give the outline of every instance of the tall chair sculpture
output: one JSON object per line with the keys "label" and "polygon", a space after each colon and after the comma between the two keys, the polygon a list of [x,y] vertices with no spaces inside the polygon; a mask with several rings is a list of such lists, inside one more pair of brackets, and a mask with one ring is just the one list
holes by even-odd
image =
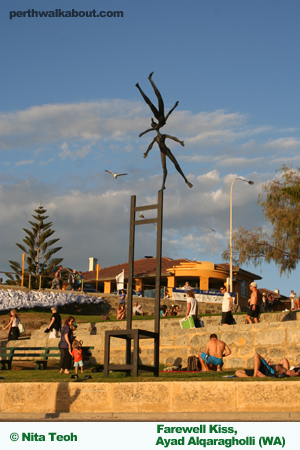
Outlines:
{"label": "tall chair sculpture", "polygon": [[[126,330],[109,330],[105,332],[104,376],[108,375],[109,371],[123,371],[131,374],[136,378],[140,371],[145,372],[152,372],[157,378],[159,375],[159,345],[160,323],[160,296],[161,274],[162,233],[163,203],[163,190],[158,191],[158,203],[156,204],[136,207],[136,196],[131,196],[130,223],[129,256],[128,279],[127,304],[127,325]],[[153,223],[157,225],[156,262],[155,302],[155,327],[154,332],[138,329],[132,329],[132,303],[134,264],[135,230],[135,226],[148,224]],[[126,344],[125,356],[126,364],[110,364],[111,338],[123,339]],[[139,364],[139,358],[140,340],[154,339],[154,366]],[[136,213],[140,211],[145,211],[147,210],[157,210],[157,217],[153,219],[136,220]],[[132,342],[133,340],[133,353],[131,356]]]}

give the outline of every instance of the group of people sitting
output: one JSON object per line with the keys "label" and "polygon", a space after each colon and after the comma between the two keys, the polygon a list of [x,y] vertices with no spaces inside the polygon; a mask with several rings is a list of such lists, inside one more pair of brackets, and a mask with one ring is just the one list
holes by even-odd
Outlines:
{"label": "group of people sitting", "polygon": [[[67,288],[67,290],[76,291],[81,291],[82,285],[83,276],[81,271],[77,272],[75,269],[69,274],[68,279],[69,286]],[[59,266],[58,270],[55,273],[55,275],[52,281],[51,289],[56,289],[61,290],[62,288],[62,274],[63,266]]]}
{"label": "group of people sitting", "polygon": [[[123,320],[125,317],[126,312],[125,305],[125,298],[124,296],[124,301],[120,302],[119,306],[117,310],[117,320]],[[142,310],[142,306],[135,302],[132,312],[133,315],[143,316],[144,314],[144,312]]]}
{"label": "group of people sitting", "polygon": [[[235,375],[240,378],[247,377],[268,377],[279,378],[300,376],[300,364],[295,366],[290,367],[290,364],[287,358],[283,358],[279,363],[270,365],[271,360],[266,361],[262,356],[255,352],[253,363],[253,369],[236,370]],[[210,339],[206,347],[205,352],[199,352],[198,356],[202,371],[211,371],[213,370],[222,371],[223,362],[223,358],[229,356],[232,352],[225,342],[218,339],[216,334],[211,334]]]}
{"label": "group of people sitting", "polygon": [[173,316],[179,316],[180,314],[179,306],[177,305],[172,305],[171,309],[168,312],[168,308],[167,305],[162,305],[160,308],[160,317]]}

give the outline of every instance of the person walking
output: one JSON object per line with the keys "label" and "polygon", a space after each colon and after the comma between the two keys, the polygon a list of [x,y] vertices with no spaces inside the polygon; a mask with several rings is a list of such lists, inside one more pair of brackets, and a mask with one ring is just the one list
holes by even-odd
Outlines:
{"label": "person walking", "polygon": [[8,341],[13,340],[18,340],[20,334],[18,326],[20,322],[20,318],[17,316],[16,311],[15,309],[11,310],[9,314],[10,320],[8,324],[3,330],[9,329],[8,330]]}
{"label": "person walking", "polygon": [[74,317],[70,316],[65,319],[63,327],[61,331],[61,341],[59,346],[61,355],[60,362],[60,374],[64,373],[68,375],[71,368],[72,358],[72,343],[74,339],[72,328],[73,324],[75,321]]}
{"label": "person walking", "polygon": [[193,290],[189,290],[187,294],[187,309],[186,313],[185,320],[189,317],[192,317],[194,321],[195,325],[196,324],[198,309],[198,303],[195,297]]}
{"label": "person walking", "polygon": [[254,323],[258,323],[258,321],[260,310],[260,293],[257,289],[257,284],[256,282],[252,282],[249,286],[251,291],[250,304],[248,311],[247,317],[247,321],[249,324],[253,324],[252,319],[254,320]]}
{"label": "person walking", "polygon": [[76,284],[77,276],[77,271],[74,269],[72,273],[70,273],[68,282],[70,283],[67,289],[67,290],[71,290],[73,291],[77,289],[77,282]]}
{"label": "person walking", "polygon": [[221,286],[220,290],[224,297],[223,299],[222,306],[222,325],[231,325],[235,322],[234,321],[232,314],[233,306],[233,300],[229,293],[225,291],[227,290],[224,286]]}
{"label": "person walking", "polygon": [[50,332],[49,339],[59,338],[58,337],[58,332],[62,331],[61,330],[61,317],[59,314],[56,306],[51,307],[52,315],[50,323],[48,327],[47,328]]}

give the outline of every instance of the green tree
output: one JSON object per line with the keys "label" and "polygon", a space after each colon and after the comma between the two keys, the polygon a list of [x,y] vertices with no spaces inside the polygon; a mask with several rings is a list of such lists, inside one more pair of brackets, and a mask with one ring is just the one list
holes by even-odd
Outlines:
{"label": "green tree", "polygon": [[[37,214],[31,216],[35,219],[35,222],[29,221],[31,229],[22,228],[26,234],[23,240],[24,244],[16,244],[26,255],[26,261],[27,267],[25,267],[26,276],[24,276],[24,286],[28,286],[28,274],[37,275],[49,275],[62,262],[63,258],[53,258],[53,255],[57,253],[63,247],[58,247],[50,248],[60,240],[58,239],[49,239],[56,232],[51,229],[52,222],[45,223],[49,216],[45,216],[46,210],[41,206],[36,210],[33,211]],[[21,280],[22,267],[17,261],[9,261],[12,271],[18,273],[15,276],[7,274],[8,279],[6,283],[11,285],[20,284]],[[31,277],[31,285],[33,288],[37,288],[39,284],[38,277]],[[51,285],[51,279],[42,277],[42,286],[45,287]]]}
{"label": "green tree", "polygon": [[[294,169],[284,165],[277,171],[280,175],[262,185],[263,192],[259,195],[258,202],[261,206],[264,217],[267,223],[271,225],[272,230],[269,236],[262,227],[258,227],[251,230],[240,228],[233,232],[233,247],[235,263],[241,264],[253,262],[256,267],[264,261],[268,263],[275,262],[278,266],[280,270],[280,275],[284,273],[288,274],[295,269],[300,259],[300,169]],[[222,255],[225,260],[229,260],[229,248]]]}

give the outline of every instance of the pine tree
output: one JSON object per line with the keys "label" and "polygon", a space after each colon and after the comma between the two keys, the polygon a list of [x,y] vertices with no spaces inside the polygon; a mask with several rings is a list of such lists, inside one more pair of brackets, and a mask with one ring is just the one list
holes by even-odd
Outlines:
{"label": "pine tree", "polygon": [[[268,263],[275,262],[280,270],[280,275],[284,273],[288,274],[295,269],[300,261],[300,169],[294,169],[284,165],[277,172],[281,173],[280,177],[277,176],[273,179],[263,184],[263,193],[259,195],[258,203],[261,204],[263,214],[265,219],[272,227],[272,232],[269,236],[262,227],[258,227],[251,230],[240,228],[233,233],[233,249],[235,253],[235,263],[239,264],[252,262],[256,266],[260,264],[264,261]],[[229,260],[229,250],[225,250],[222,255],[225,260]]]}
{"label": "pine tree", "polygon": [[[48,239],[56,232],[51,229],[52,222],[45,223],[44,221],[50,217],[45,215],[46,211],[41,205],[37,210],[33,211],[37,214],[32,216],[35,220],[35,222],[29,220],[29,224],[33,227],[30,229],[23,228],[26,235],[23,241],[25,245],[20,244],[16,244],[26,255],[26,262],[27,266],[23,271],[27,274],[24,277],[24,286],[28,286],[28,274],[37,275],[50,275],[61,262],[64,258],[52,258],[53,255],[63,248],[61,247],[50,248],[60,239]],[[7,274],[8,279],[6,283],[12,285],[21,284],[21,279],[22,267],[17,261],[9,261],[12,271],[17,273],[14,278],[12,275]],[[36,289],[39,285],[39,277],[33,276],[31,278],[31,286]],[[51,285],[51,278],[42,277],[42,288]]]}

